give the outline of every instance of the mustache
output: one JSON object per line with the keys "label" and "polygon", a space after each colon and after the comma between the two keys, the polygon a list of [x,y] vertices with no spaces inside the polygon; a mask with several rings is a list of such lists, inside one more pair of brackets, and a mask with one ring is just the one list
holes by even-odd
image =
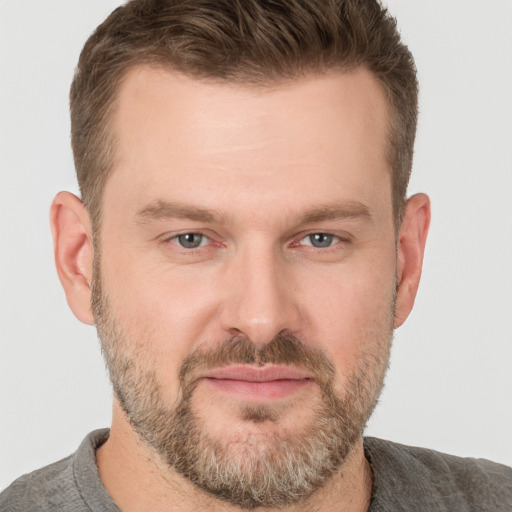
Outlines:
{"label": "mustache", "polygon": [[279,333],[267,344],[255,344],[245,337],[229,337],[214,347],[210,348],[200,347],[185,357],[179,371],[179,380],[183,390],[190,389],[194,384],[197,374],[203,371],[236,364],[242,364],[262,366],[268,364],[295,366],[311,373],[321,388],[325,389],[331,384],[335,376],[335,367],[324,351],[319,348],[309,345],[293,333]]}

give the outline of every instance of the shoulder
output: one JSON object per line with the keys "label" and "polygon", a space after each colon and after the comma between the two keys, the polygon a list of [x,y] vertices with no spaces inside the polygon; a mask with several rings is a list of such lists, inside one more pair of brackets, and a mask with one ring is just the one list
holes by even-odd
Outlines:
{"label": "shoulder", "polygon": [[22,476],[16,480],[6,489],[0,495],[0,510],[12,512],[32,512],[46,510],[53,510],[63,496],[69,496],[73,488],[72,455],[62,460],[28,474]]}
{"label": "shoulder", "polygon": [[65,510],[69,512],[89,512],[99,504],[101,509],[118,512],[118,508],[112,502],[101,482],[95,462],[95,450],[108,436],[108,430],[99,430],[93,432],[86,437],[77,451],[72,455],[52,464],[20,477],[0,494],[0,512],[49,512]]}
{"label": "shoulder", "polygon": [[465,458],[450,455],[427,449],[403,445],[368,437],[365,441],[365,451],[374,471],[375,489],[375,496],[384,503],[391,502],[399,497],[400,503],[419,504],[427,504],[433,510],[455,510],[466,511],[481,510],[508,511],[512,510],[512,468],[483,459]]}

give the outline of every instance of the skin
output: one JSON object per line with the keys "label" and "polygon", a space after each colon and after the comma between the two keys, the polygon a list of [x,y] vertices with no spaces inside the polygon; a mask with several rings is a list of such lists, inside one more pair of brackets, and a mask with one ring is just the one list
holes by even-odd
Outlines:
{"label": "skin", "polygon": [[[336,367],[335,389],[340,395],[362,352],[361,344],[384,343],[367,334],[385,325],[396,286],[395,329],[405,321],[413,305],[419,282],[430,213],[429,199],[423,194],[410,197],[400,232],[396,235],[392,211],[390,169],[386,157],[388,109],[384,93],[372,75],[364,69],[304,78],[262,89],[202,82],[159,69],[140,67],[130,71],[121,87],[113,126],[119,142],[115,168],[104,190],[101,234],[101,271],[113,315],[132,340],[127,349],[152,364],[169,407],[179,399],[178,370],[183,359],[198,346],[209,347],[228,336],[241,335],[258,344],[266,344],[279,332],[290,331],[323,350]],[[154,510],[238,510],[201,493],[185,479],[163,465],[158,456],[137,438],[119,405],[115,401],[110,439],[97,453],[98,467],[106,488],[123,511]],[[321,398],[315,383],[282,398],[244,396],[200,383],[195,400],[212,437],[264,435],[273,429],[294,429],[311,415],[310,403]],[[95,323],[90,307],[93,252],[90,218],[79,198],[64,192],[56,196],[51,211],[57,269],[71,309],[83,323]],[[360,438],[340,472],[308,502],[288,510],[367,510],[371,481]],[[276,424],[241,422],[236,408],[254,400],[278,405],[281,419]],[[177,234],[203,233],[202,246],[193,250],[180,247]],[[311,244],[310,233],[334,234],[332,246],[318,249]],[[194,214],[207,209],[215,218],[199,218]],[[363,346],[377,353],[387,353],[382,346]]]}

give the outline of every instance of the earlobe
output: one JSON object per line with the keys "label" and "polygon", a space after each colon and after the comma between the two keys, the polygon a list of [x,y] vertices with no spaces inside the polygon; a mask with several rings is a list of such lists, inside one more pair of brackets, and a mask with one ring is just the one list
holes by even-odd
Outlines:
{"label": "earlobe", "polygon": [[84,323],[92,325],[94,321],[91,308],[91,294],[90,285],[92,278],[92,270],[94,253],[91,224],[88,212],[80,199],[69,192],[60,192],[53,201],[50,212],[50,219],[53,237],[55,262],[58,275],[65,292],[68,304],[77,318]]}
{"label": "earlobe", "polygon": [[397,253],[397,293],[395,311],[395,329],[403,324],[413,307],[421,276],[425,246],[431,217],[430,200],[426,194],[416,194],[408,200],[399,235]]}

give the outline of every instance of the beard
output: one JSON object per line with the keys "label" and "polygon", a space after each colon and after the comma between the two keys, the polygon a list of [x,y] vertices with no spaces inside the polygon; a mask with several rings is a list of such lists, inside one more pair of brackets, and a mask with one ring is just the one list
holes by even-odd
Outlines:
{"label": "beard", "polygon": [[[282,332],[265,345],[257,345],[244,337],[231,337],[214,344],[209,348],[202,346],[189,353],[182,361],[179,372],[179,399],[174,406],[168,405],[154,369],[155,361],[146,352],[134,354],[130,349],[141,345],[140,340],[134,340],[115,319],[102,286],[98,264],[96,260],[92,305],[102,349],[116,398],[138,437],[155,452],[168,467],[182,475],[200,489],[215,497],[245,509],[272,507],[282,508],[304,500],[326,484],[340,470],[360,438],[381,392],[389,358],[393,327],[394,300],[380,323],[361,340],[361,348],[356,366],[348,377],[342,393],[334,390],[335,367],[325,353],[291,333]],[[265,422],[276,428],[243,434],[227,435],[220,439],[210,436],[208,418],[204,418],[195,400],[199,372],[233,364],[263,365],[267,363],[294,366],[311,373],[321,392],[320,398],[310,405],[311,414],[292,430],[279,427],[280,410],[273,405],[265,404],[241,406],[236,421],[254,425]],[[151,340],[144,340],[143,346],[149,345]]]}

